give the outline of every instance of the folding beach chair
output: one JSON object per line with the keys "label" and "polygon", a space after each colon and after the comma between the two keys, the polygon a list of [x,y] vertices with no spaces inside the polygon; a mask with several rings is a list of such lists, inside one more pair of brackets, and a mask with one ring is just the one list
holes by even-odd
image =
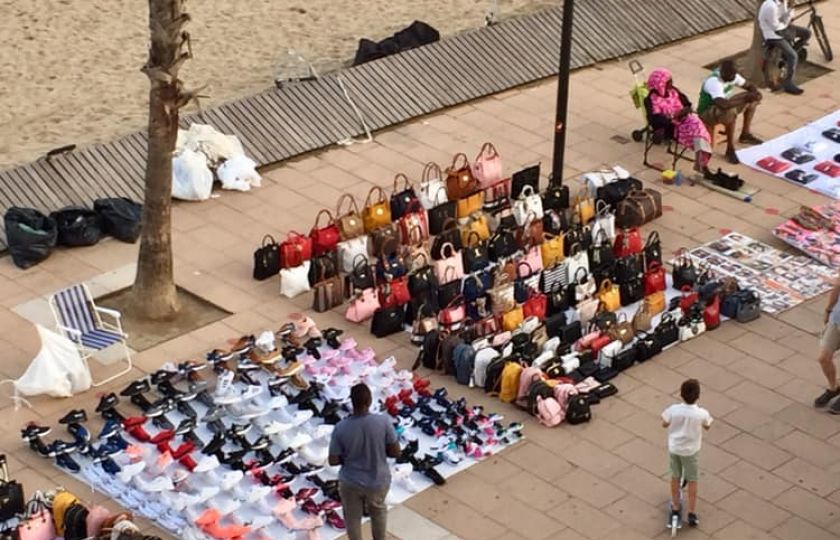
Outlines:
{"label": "folding beach chair", "polygon": [[[56,321],[57,329],[76,345],[84,362],[88,364],[89,359],[96,353],[119,343],[124,347],[126,368],[115,375],[98,382],[92,382],[93,386],[99,386],[116,379],[130,371],[132,367],[132,363],[126,335],[121,326],[121,314],[117,311],[96,305],[87,285],[82,283],[71,286],[52,295],[48,301]],[[106,315],[112,319],[113,323],[103,321],[101,315]]]}

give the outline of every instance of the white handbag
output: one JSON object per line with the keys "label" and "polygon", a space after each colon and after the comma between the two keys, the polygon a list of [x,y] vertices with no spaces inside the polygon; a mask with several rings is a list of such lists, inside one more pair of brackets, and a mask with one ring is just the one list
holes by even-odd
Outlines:
{"label": "white handbag", "polygon": [[701,320],[702,321],[687,321],[685,325],[679,325],[679,338],[681,342],[687,341],[696,337],[703,333],[706,329],[705,322]]}
{"label": "white handbag", "polygon": [[307,260],[302,265],[290,268],[285,268],[280,270],[280,291],[282,295],[288,298],[293,298],[311,289],[309,282],[308,275],[311,261]]}
{"label": "white handbag", "polygon": [[539,194],[535,192],[532,186],[526,185],[522,190],[518,199],[512,203],[512,211],[518,225],[523,227],[530,217],[535,220],[542,220],[544,213],[542,204],[542,200]]}
{"label": "white handbag", "polygon": [[357,256],[361,255],[367,258],[369,254],[369,235],[363,235],[358,237],[343,241],[337,244],[337,249],[340,272],[349,274],[353,272],[354,266],[354,262]]}
{"label": "white handbag", "polygon": [[602,348],[599,352],[599,356],[598,363],[603,367],[611,368],[615,357],[622,349],[625,345],[619,340],[614,340]]}
{"label": "white handbag", "polygon": [[568,262],[568,276],[577,276],[577,272],[581,268],[585,269],[588,276],[589,270],[589,263],[587,251],[581,248],[580,244],[575,244],[570,248],[569,255],[566,259]]}
{"label": "white handbag", "polygon": [[574,352],[561,356],[561,361],[564,373],[568,374],[580,367],[580,358],[578,352]]}
{"label": "white handbag", "polygon": [[[448,201],[445,185],[441,178],[441,172],[439,167],[433,163],[428,163],[425,167],[423,173],[417,192],[418,199],[425,210],[429,210],[443,203]],[[438,195],[440,191],[443,191],[443,196]]]}
{"label": "white handbag", "polygon": [[590,234],[593,241],[597,243],[599,231],[603,231],[606,236],[611,242],[615,240],[615,216],[606,202],[602,200],[598,200],[596,204],[596,214],[595,218],[591,224]]}
{"label": "white handbag", "polygon": [[593,198],[597,196],[597,189],[620,179],[625,179],[630,177],[629,172],[619,166],[615,166],[610,170],[603,170],[594,172],[584,173],[583,178],[584,182]]}

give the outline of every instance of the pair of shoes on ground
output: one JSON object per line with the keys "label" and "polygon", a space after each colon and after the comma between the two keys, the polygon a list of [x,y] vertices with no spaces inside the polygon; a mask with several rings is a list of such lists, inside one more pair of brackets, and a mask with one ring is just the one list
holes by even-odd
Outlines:
{"label": "pair of shoes on ground", "polygon": [[[840,396],[840,386],[839,388],[832,390],[827,388],[820,396],[815,399],[814,404],[815,407],[820,408],[828,406],[831,401]],[[828,409],[829,414],[840,414],[840,399],[837,399]]]}

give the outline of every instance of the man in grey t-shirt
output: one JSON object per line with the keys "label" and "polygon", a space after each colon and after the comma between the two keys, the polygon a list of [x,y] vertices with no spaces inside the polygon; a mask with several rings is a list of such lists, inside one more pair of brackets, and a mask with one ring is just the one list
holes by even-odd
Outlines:
{"label": "man in grey t-shirt", "polygon": [[383,415],[368,413],[372,400],[370,389],[362,382],[351,388],[351,399],[353,406],[353,414],[338,423],[332,434],[329,450],[329,462],[331,466],[341,465],[339,476],[339,487],[347,533],[349,540],[362,540],[361,523],[364,507],[368,509],[370,515],[374,540],[385,540],[387,507],[385,501],[390,485],[390,470],[386,459],[399,457],[400,449],[396,433],[389,418]]}
{"label": "man in grey t-shirt", "polygon": [[[840,347],[840,277],[838,277],[829,295],[829,299],[824,318],[826,324],[820,342],[820,348],[818,360],[828,383],[828,386],[824,393],[817,398],[814,403],[816,407],[825,407],[833,399],[840,395],[840,386],[838,386],[836,367],[834,363],[834,354]],[[840,414],[840,398],[828,409],[831,414]]]}

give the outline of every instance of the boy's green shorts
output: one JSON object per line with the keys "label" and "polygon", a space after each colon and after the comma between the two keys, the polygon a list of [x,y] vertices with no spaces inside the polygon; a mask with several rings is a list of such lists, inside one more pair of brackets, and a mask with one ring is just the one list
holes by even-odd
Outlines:
{"label": "boy's green shorts", "polygon": [[673,478],[683,478],[687,481],[697,481],[699,473],[698,468],[698,452],[690,456],[682,456],[671,453],[670,455],[670,471]]}

